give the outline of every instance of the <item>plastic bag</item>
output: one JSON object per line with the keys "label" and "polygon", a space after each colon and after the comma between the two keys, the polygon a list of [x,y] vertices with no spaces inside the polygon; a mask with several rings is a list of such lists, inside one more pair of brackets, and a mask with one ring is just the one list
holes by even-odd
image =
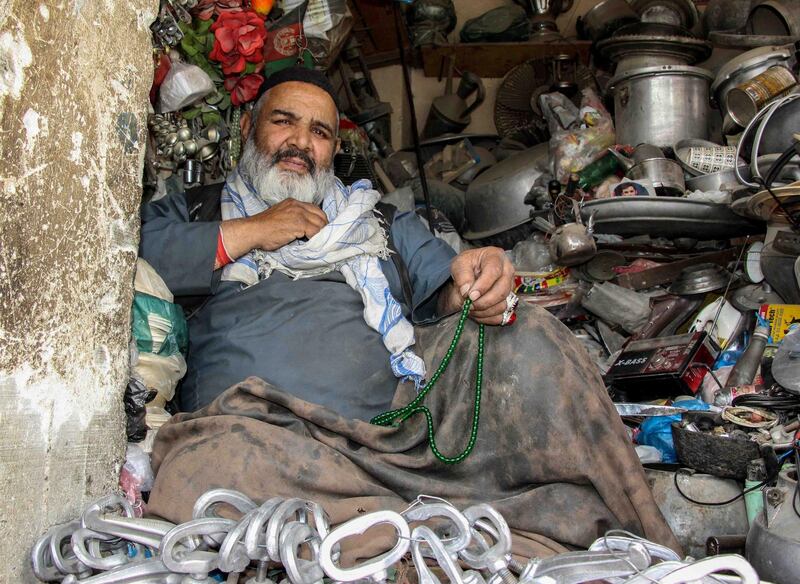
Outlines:
{"label": "plastic bag", "polygon": [[144,504],[142,493],[151,491],[154,483],[154,474],[152,470],[149,454],[144,451],[136,444],[128,444],[125,463],[120,473],[119,485],[127,500],[133,505],[135,517],[142,517],[144,513]]}
{"label": "plastic bag", "polygon": [[591,88],[583,89],[580,110],[565,96],[559,93],[540,95],[540,105],[551,132],[550,153],[555,177],[564,185],[568,181],[570,174],[578,172],[605,154],[607,149],[615,144],[615,134],[612,119],[595,92]]}
{"label": "plastic bag", "polygon": [[[658,449],[662,454],[663,463],[677,463],[677,455],[674,446],[671,427],[671,423],[680,421],[681,414],[666,416],[656,416],[647,418],[641,425],[637,438],[637,444],[651,446]],[[674,403],[679,407],[691,410],[710,410],[709,405],[698,399],[689,399]]]}
{"label": "plastic bag", "polygon": [[163,113],[177,111],[201,99],[214,91],[215,86],[209,75],[198,66],[184,63],[173,59],[171,67],[159,89],[159,111]]}
{"label": "plastic bag", "polygon": [[525,41],[529,39],[529,21],[525,10],[520,6],[514,5],[510,6],[502,6],[491,10],[478,17],[468,20],[464,25],[460,33],[460,40],[465,43],[492,42],[504,42]]}
{"label": "plastic bag", "polygon": [[136,363],[132,368],[132,376],[143,383],[148,389],[157,391],[159,398],[166,403],[174,397],[176,386],[186,373],[187,367],[185,359],[181,354],[161,355],[145,352],[141,352]]}
{"label": "plastic bag", "polygon": [[164,281],[146,260],[138,257],[134,285],[135,290],[164,300],[168,302],[173,302],[174,298],[171,292]]}
{"label": "plastic bag", "polygon": [[551,271],[554,267],[550,257],[549,248],[547,244],[534,238],[531,238],[517,243],[512,250],[512,261],[517,272],[536,272]]}
{"label": "plastic bag", "polygon": [[296,8],[300,8],[302,16],[302,33],[308,49],[312,55],[317,66],[323,69],[327,69],[334,57],[338,55],[341,48],[352,29],[352,15],[345,0],[303,0],[299,2],[295,0],[284,0],[283,5],[284,10],[292,11]]}
{"label": "plastic bag", "polygon": [[156,392],[148,389],[144,384],[135,379],[130,379],[125,391],[123,400],[126,417],[126,434],[129,442],[139,442],[145,439],[147,428],[145,421],[146,411],[146,404],[155,397]]}

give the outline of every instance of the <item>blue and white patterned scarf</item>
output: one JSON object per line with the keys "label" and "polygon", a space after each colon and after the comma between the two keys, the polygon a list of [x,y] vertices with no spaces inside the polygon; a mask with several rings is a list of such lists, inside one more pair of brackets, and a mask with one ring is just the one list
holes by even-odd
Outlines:
{"label": "blue and white patterned scarf", "polygon": [[[368,180],[359,180],[348,188],[335,178],[335,187],[324,198],[321,206],[330,221],[320,232],[305,242],[295,241],[273,252],[254,250],[223,268],[222,279],[226,281],[238,281],[248,286],[269,277],[275,269],[295,279],[312,277],[335,271],[341,272],[350,286],[360,294],[364,305],[364,321],[382,335],[383,342],[390,354],[390,365],[395,376],[403,380],[411,380],[420,388],[425,376],[425,362],[410,349],[415,344],[413,326],[403,315],[399,304],[391,293],[388,282],[379,264],[379,259],[388,259],[387,235],[373,211],[380,196]],[[237,170],[230,175],[222,191],[221,208],[223,220],[248,217],[268,209],[270,205],[263,200]]]}

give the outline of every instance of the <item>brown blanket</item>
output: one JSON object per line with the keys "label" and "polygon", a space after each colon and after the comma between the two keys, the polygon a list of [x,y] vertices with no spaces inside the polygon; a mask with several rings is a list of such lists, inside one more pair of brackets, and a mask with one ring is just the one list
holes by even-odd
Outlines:
{"label": "brown blanket", "polygon": [[[208,489],[222,487],[240,490],[259,503],[273,496],[297,496],[321,502],[336,525],[360,513],[386,508],[400,511],[420,493],[446,498],[461,509],[475,502],[491,502],[507,519],[515,534],[514,552],[521,555],[548,555],[565,550],[560,544],[584,548],[610,528],[623,528],[679,550],[679,545],[654,502],[640,464],[597,371],[582,346],[561,323],[541,309],[522,307],[513,327],[487,327],[484,386],[478,439],[473,453],[459,465],[444,465],[433,456],[427,441],[424,416],[416,415],[398,427],[381,427],[342,417],[330,410],[293,397],[258,378],[250,378],[224,392],[212,404],[195,413],[177,415],[158,432],[152,459],[157,475],[147,510],[175,522],[189,520],[195,499]],[[437,444],[447,456],[460,452],[468,440],[474,391],[477,326],[469,321],[450,367],[425,400],[434,416]],[[418,347],[432,373],[451,341],[457,317],[451,317],[433,326],[417,329]],[[413,398],[412,384],[399,384],[394,403],[402,406]]]}

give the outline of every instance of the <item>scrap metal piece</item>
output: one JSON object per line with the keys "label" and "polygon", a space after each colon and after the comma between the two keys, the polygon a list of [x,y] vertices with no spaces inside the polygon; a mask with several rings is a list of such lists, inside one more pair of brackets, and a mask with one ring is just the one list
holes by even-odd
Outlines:
{"label": "scrap metal piece", "polygon": [[681,414],[689,411],[684,408],[672,406],[655,405],[636,403],[614,403],[615,408],[620,416],[652,417],[657,416],[663,416]]}
{"label": "scrap metal piece", "polygon": [[[382,582],[386,580],[388,569],[406,554],[410,546],[410,529],[408,524],[402,516],[394,511],[385,510],[363,515],[348,521],[331,531],[320,546],[319,555],[320,565],[327,576],[339,582],[352,582],[364,579],[369,579],[375,582]],[[387,524],[394,527],[398,536],[397,542],[391,550],[374,558],[369,559],[355,566],[348,568],[339,567],[332,557],[333,548],[344,539],[351,536],[362,534],[372,527]]]}

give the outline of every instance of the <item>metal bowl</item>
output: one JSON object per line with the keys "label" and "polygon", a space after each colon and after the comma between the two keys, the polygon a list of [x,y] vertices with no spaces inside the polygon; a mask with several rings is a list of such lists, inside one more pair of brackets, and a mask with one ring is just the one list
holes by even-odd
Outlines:
{"label": "metal bowl", "polygon": [[531,206],[525,203],[525,199],[537,179],[549,171],[549,147],[547,143],[543,143],[508,157],[477,176],[467,189],[465,199],[465,212],[468,228],[461,236],[468,240],[485,238],[518,226],[530,221]]}
{"label": "metal bowl", "polygon": [[[730,169],[714,173],[693,177],[686,180],[686,190],[690,192],[697,191],[707,192],[714,191],[731,191],[740,186],[735,170]],[[739,166],[740,171],[745,178],[749,179],[750,175],[749,167],[744,166]]]}

